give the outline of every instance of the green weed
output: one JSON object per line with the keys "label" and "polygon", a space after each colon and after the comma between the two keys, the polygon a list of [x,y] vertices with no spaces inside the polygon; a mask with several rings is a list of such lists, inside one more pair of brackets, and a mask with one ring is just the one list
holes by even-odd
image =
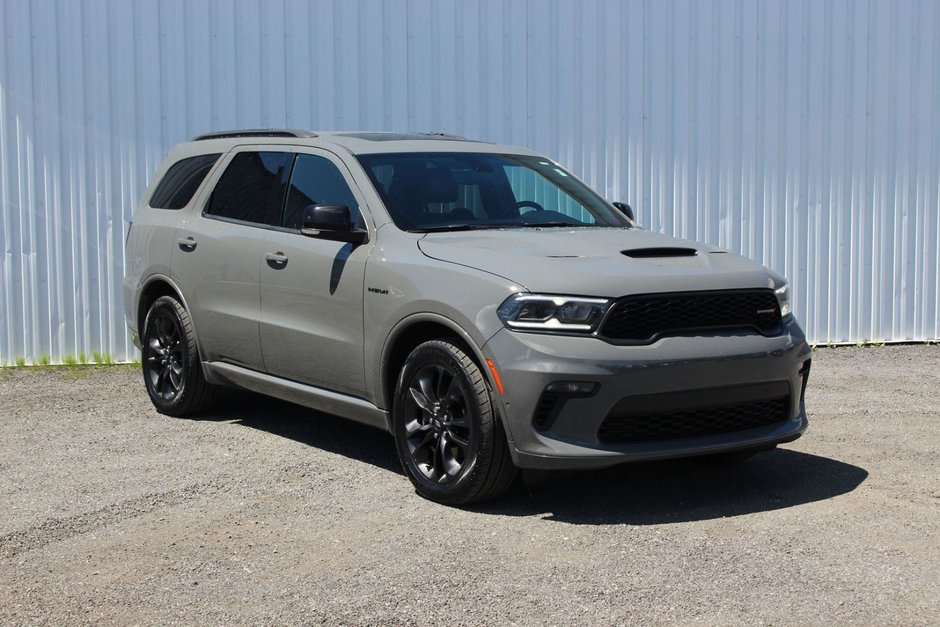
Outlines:
{"label": "green weed", "polygon": [[112,355],[106,352],[102,353],[102,352],[95,350],[92,355],[94,363],[98,365],[113,365],[114,361]]}

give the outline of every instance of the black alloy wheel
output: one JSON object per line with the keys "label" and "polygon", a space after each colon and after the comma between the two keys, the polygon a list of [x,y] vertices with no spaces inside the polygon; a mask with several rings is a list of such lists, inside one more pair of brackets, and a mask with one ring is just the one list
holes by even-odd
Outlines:
{"label": "black alloy wheel", "polygon": [[183,390],[184,361],[182,335],[178,318],[166,307],[154,312],[151,322],[153,327],[148,329],[148,340],[144,347],[143,362],[146,382],[151,395],[165,402],[173,402]]}
{"label": "black alloy wheel", "polygon": [[454,372],[439,364],[427,364],[411,377],[404,402],[405,428],[409,452],[415,465],[428,480],[440,483],[455,481],[460,476],[465,464],[472,460],[475,453],[470,444],[475,440],[472,433],[473,425],[468,418],[468,404],[467,396]]}
{"label": "black alloy wheel", "polygon": [[217,394],[217,388],[207,383],[204,378],[190,316],[178,300],[170,296],[162,296],[155,301],[148,312],[141,337],[143,374],[148,393],[158,412],[174,416],[188,416],[204,412],[213,404]]}
{"label": "black alloy wheel", "polygon": [[400,374],[394,400],[393,429],[402,466],[420,495],[431,500],[452,505],[466,504],[494,498],[505,492],[515,479],[518,472],[512,463],[507,442],[494,400],[483,373],[457,340],[430,340],[416,347],[408,357]]}

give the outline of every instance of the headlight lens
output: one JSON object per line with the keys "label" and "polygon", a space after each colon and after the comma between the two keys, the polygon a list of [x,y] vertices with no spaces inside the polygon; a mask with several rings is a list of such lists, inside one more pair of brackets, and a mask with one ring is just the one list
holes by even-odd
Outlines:
{"label": "headlight lens", "polygon": [[788,316],[791,312],[790,295],[790,288],[789,283],[785,283],[782,287],[776,289],[775,293],[780,310],[781,318]]}
{"label": "headlight lens", "polygon": [[547,332],[579,332],[590,333],[596,328],[611,303],[611,299],[531,294],[516,294],[507,299],[499,308],[497,313],[503,324],[512,329],[537,330]]}

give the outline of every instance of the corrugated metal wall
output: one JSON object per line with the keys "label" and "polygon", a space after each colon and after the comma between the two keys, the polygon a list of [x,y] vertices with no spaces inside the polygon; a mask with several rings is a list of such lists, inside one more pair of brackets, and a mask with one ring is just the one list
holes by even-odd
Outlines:
{"label": "corrugated metal wall", "polygon": [[610,198],[629,201],[646,227],[739,250],[792,278],[796,312],[814,342],[938,339],[938,254],[940,199],[940,3],[932,0],[621,1],[465,0],[207,1],[5,0],[0,3],[0,200],[2,207],[0,281],[0,363],[49,354],[54,360],[96,350],[122,360],[135,355],[126,337],[120,299],[124,234],[135,201],[170,146],[205,131],[241,127],[285,126],[318,129],[439,130],[535,148],[563,162]]}

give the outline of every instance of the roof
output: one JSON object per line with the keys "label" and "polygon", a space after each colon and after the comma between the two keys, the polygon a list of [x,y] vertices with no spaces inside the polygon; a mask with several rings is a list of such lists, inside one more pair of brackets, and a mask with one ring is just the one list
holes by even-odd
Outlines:
{"label": "roof", "polygon": [[351,131],[310,131],[295,129],[247,129],[207,133],[199,136],[188,142],[178,146],[173,150],[181,156],[217,152],[226,152],[237,146],[251,144],[319,147],[335,151],[344,151],[353,154],[412,152],[486,152],[491,153],[538,154],[524,148],[490,143],[442,133]]}

